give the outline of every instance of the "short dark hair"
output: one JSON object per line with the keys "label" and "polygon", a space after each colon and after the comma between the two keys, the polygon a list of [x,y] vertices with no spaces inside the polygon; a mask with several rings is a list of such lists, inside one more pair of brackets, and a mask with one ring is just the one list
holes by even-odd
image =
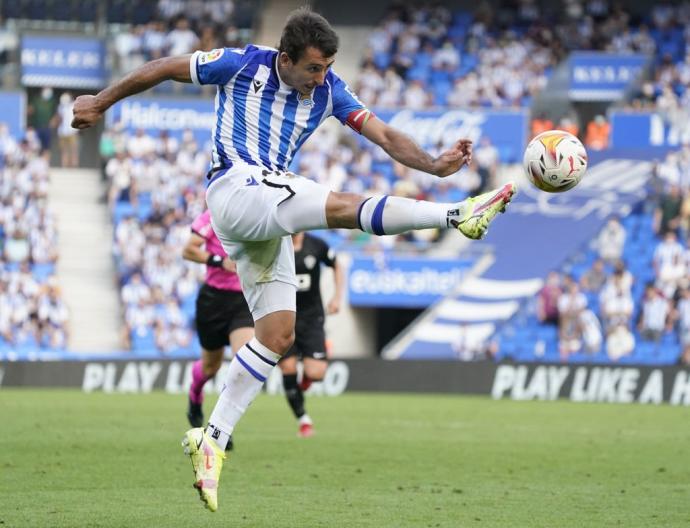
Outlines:
{"label": "short dark hair", "polygon": [[313,47],[319,50],[326,57],[331,57],[337,52],[339,44],[338,36],[325,18],[314,12],[306,6],[292,12],[288,18],[280,39],[279,51],[286,53],[292,62],[298,62],[302,56],[307,47]]}

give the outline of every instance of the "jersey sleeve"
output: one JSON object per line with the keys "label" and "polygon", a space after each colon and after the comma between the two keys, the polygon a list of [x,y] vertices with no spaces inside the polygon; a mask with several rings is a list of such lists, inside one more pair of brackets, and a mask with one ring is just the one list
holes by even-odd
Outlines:
{"label": "jersey sleeve", "polygon": [[361,128],[366,121],[373,115],[352,91],[347,84],[334,73],[332,73],[333,78],[332,91],[332,98],[333,106],[332,115],[338,119],[343,124],[349,126],[358,132],[361,132]]}
{"label": "jersey sleeve", "polygon": [[194,233],[206,239],[206,234],[208,230],[208,226],[210,225],[210,215],[208,210],[196,217],[192,224],[191,229],[192,233]]}
{"label": "jersey sleeve", "polygon": [[207,52],[201,51],[197,51],[192,54],[190,61],[190,75],[194,84],[201,85],[213,84],[218,85],[224,85],[241,69],[244,60],[245,50],[240,48],[218,48]]}

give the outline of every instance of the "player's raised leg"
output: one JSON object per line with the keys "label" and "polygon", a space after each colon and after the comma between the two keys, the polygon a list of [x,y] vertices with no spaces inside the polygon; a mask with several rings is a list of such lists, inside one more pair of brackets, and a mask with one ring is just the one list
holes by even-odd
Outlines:
{"label": "player's raised leg", "polygon": [[372,197],[365,199],[357,195],[332,192],[329,196],[326,207],[327,224],[331,228],[358,228],[371,234],[382,235],[399,234],[412,230],[434,228],[444,229],[455,228],[465,236],[472,239],[480,239],[485,235],[492,220],[500,213],[504,211],[517,191],[517,187],[512,181],[497,189],[455,204],[447,203],[437,203],[385,195]]}

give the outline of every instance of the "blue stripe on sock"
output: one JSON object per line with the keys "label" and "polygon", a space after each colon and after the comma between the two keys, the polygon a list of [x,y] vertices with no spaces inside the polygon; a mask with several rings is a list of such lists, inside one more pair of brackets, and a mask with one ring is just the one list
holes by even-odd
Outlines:
{"label": "blue stripe on sock", "polygon": [[379,202],[376,206],[373,213],[371,223],[372,229],[375,235],[384,235],[386,234],[383,227],[383,213],[386,201],[388,197],[386,194]]}
{"label": "blue stripe on sock", "polygon": [[246,347],[260,359],[266,363],[271,366],[275,366],[276,362],[271,361],[257,352],[257,351],[252,348],[249,343],[246,343]]}
{"label": "blue stripe on sock", "polygon": [[256,371],[249,365],[243,360],[239,354],[236,354],[235,358],[239,361],[242,366],[259,381],[264,382],[266,381],[266,377],[263,376]]}
{"label": "blue stripe on sock", "polygon": [[366,203],[368,201],[372,198],[370,197],[366,199],[360,204],[360,205],[358,209],[357,216],[357,220],[358,226],[360,230],[365,231],[362,225],[361,220],[361,212],[363,207]]}

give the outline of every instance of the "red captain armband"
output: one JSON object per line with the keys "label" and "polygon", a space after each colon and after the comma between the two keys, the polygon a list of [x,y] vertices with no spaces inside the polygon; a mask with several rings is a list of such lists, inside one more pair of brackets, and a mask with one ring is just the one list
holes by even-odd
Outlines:
{"label": "red captain armband", "polygon": [[361,135],[361,131],[364,124],[371,118],[376,116],[371,110],[365,108],[361,108],[353,111],[348,115],[346,122],[347,125]]}

